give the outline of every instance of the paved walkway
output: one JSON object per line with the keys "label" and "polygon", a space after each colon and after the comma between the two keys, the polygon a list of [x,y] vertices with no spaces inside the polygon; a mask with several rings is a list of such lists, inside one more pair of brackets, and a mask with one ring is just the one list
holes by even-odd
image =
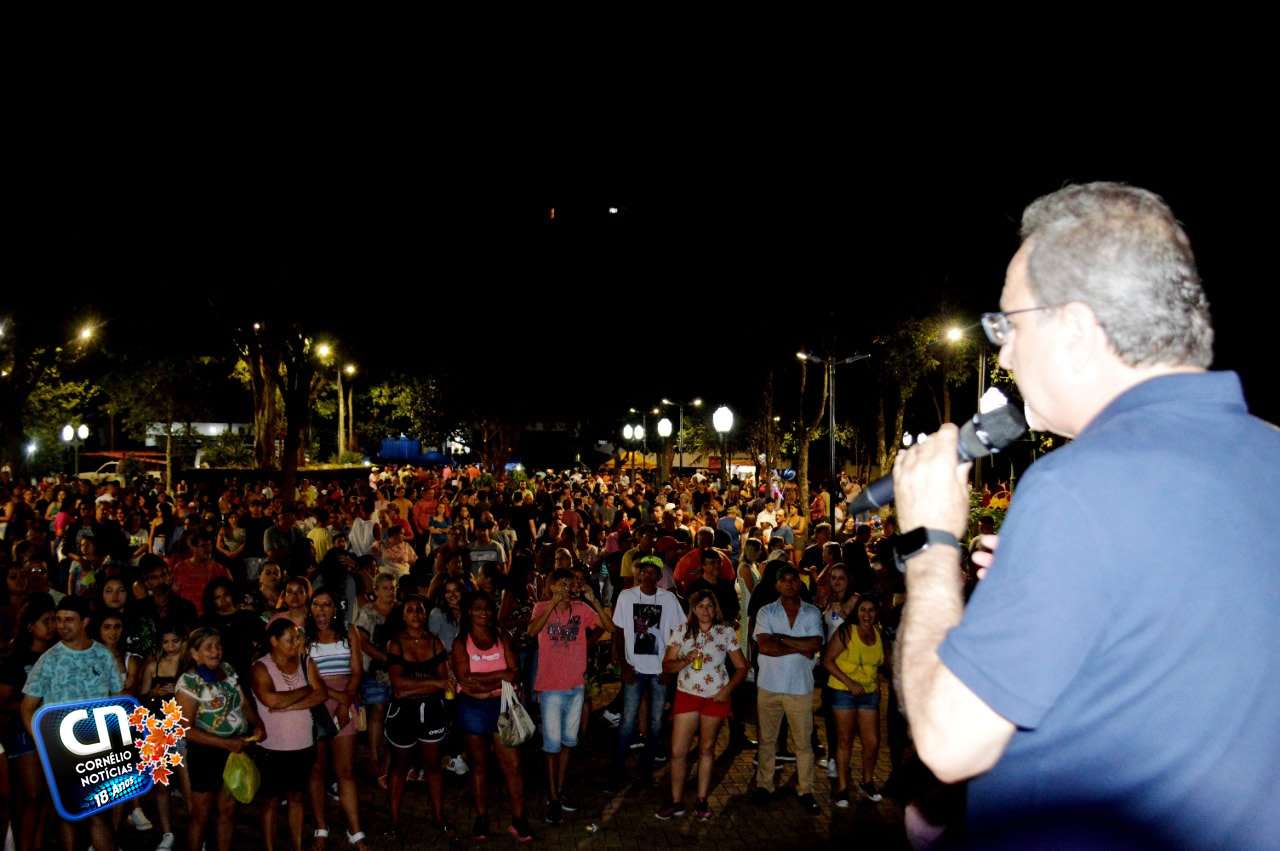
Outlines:
{"label": "paved walkway", "polygon": [[[725,848],[746,849],[819,848],[856,843],[864,849],[907,848],[901,805],[887,797],[878,805],[854,793],[848,809],[836,809],[831,802],[831,787],[822,768],[817,768],[814,791],[822,812],[815,817],[802,812],[795,797],[795,764],[785,764],[777,774],[778,797],[766,808],[758,808],[749,800],[754,787],[754,751],[726,752],[727,730],[722,730],[710,803],[715,818],[699,823],[691,814],[664,822],[653,817],[669,785],[669,770],[663,765],[657,773],[657,783],[648,787],[635,780],[614,795],[602,792],[616,735],[600,715],[600,708],[619,686],[611,684],[597,700],[588,737],[576,749],[570,767],[570,792],[583,804],[580,812],[566,813],[560,826],[545,824],[545,766],[536,738],[522,750],[522,765],[526,779],[527,813],[539,847],[608,849]],[[364,746],[358,758],[361,818],[373,848],[430,848],[447,846],[431,826],[427,793],[424,784],[406,784],[400,838],[393,844],[380,836],[387,823],[385,793],[362,775]],[[450,843],[456,847],[478,845],[468,838],[474,814],[468,778],[445,772],[445,814],[467,838]],[[516,847],[517,842],[505,833],[511,819],[497,765],[491,762],[489,799],[493,837],[485,846]],[[263,848],[259,802],[237,809],[234,850]],[[159,829],[139,834],[125,827],[121,832],[122,848],[151,850],[159,839]],[[338,803],[330,800],[327,813],[332,832],[328,847],[334,851],[347,847]],[[180,832],[174,849],[185,849],[185,808],[178,801],[176,817]],[[889,774],[887,749],[882,743],[876,780],[881,786]],[[289,848],[282,819],[278,848]],[[686,787],[686,803],[692,804],[693,780]],[[855,744],[852,765],[860,765],[859,746]],[[305,834],[309,836],[313,823],[308,813]],[[54,837],[47,838],[46,847],[54,848]],[[690,772],[696,771],[696,759],[690,761]],[[143,805],[154,820],[154,808]]]}

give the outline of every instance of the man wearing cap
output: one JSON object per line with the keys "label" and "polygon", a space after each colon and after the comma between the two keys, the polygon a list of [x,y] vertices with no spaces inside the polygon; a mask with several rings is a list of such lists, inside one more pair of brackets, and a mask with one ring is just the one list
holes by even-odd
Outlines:
{"label": "man wearing cap", "polygon": [[612,620],[621,628],[614,632],[613,661],[621,664],[623,687],[623,711],[614,766],[614,779],[622,777],[625,759],[635,736],[642,698],[647,694],[650,699],[648,732],[638,774],[649,777],[660,746],[666,690],[666,678],[661,668],[667,640],[676,626],[685,619],[676,595],[657,587],[663,568],[662,559],[655,555],[644,555],[637,559],[634,569],[637,585],[624,590],[619,596]]}

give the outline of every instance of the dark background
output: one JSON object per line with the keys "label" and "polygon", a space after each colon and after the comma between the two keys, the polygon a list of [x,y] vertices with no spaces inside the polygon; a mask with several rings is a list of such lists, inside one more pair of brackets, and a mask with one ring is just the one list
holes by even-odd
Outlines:
{"label": "dark background", "polygon": [[[986,126],[976,135],[918,120],[884,128],[865,118],[862,132],[813,127],[757,129],[703,118],[698,126],[666,126],[659,120],[547,132],[498,120],[472,125],[423,113],[409,132],[336,120],[294,127],[277,115],[268,128],[247,117],[187,110],[171,122],[106,111],[60,132],[32,129],[14,174],[10,247],[16,264],[5,290],[6,312],[59,311],[73,328],[86,317],[102,323],[103,348],[160,347],[231,355],[223,324],[235,315],[284,310],[308,323],[373,381],[393,370],[446,372],[451,392],[475,394],[501,411],[560,422],[584,417],[609,424],[606,439],[628,409],[693,395],[742,410],[762,404],[764,373],[774,367],[776,404],[793,407],[798,390],[797,348],[842,356],[866,349],[870,334],[904,315],[932,316],[944,308],[964,326],[995,307],[1024,204],[1068,182],[1118,179],[1160,192],[1185,224],[1196,250],[1217,329],[1216,367],[1240,371],[1254,412],[1275,421],[1280,411],[1272,370],[1272,302],[1263,285],[1273,215],[1261,213],[1275,184],[1267,138],[1243,127],[1190,137],[1158,132],[1071,138]],[[858,420],[862,363],[840,371],[840,416]],[[907,414],[909,431],[935,428],[933,409],[919,400]],[[227,393],[228,420],[249,414],[247,394]],[[973,385],[955,391],[957,418],[972,412]]]}

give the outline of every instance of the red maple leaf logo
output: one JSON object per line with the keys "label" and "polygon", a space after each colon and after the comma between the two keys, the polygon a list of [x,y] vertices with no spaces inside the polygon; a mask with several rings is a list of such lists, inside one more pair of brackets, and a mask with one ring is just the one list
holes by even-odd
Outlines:
{"label": "red maple leaf logo", "polygon": [[129,723],[131,727],[144,728],[146,723],[150,716],[149,710],[139,704],[128,718]]}
{"label": "red maple leaf logo", "polygon": [[181,710],[175,699],[170,699],[163,704],[162,707],[164,714],[164,722],[166,727],[174,727],[182,718]]}
{"label": "red maple leaf logo", "polygon": [[169,765],[178,766],[183,764],[183,755],[177,751],[172,753],[168,754],[168,761]]}
{"label": "red maple leaf logo", "polygon": [[152,717],[149,717],[146,722],[146,728],[154,732],[163,730],[164,726],[164,722],[160,719]]}
{"label": "red maple leaf logo", "polygon": [[186,732],[186,728],[182,726],[177,726],[173,728],[170,734],[176,738],[174,739],[181,739],[185,737]]}
{"label": "red maple leaf logo", "polygon": [[168,768],[163,766],[158,766],[152,770],[151,775],[154,783],[159,783],[167,786],[169,782],[168,779],[173,772]]}

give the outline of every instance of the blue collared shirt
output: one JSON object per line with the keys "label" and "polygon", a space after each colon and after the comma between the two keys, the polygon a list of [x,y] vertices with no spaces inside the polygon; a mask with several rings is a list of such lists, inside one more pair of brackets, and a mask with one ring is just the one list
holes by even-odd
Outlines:
{"label": "blue collared shirt", "polygon": [[[789,654],[782,656],[767,656],[762,654],[758,657],[759,669],[756,687],[776,693],[798,695],[811,693],[814,687],[813,672],[813,658],[799,654]],[[765,634],[802,638],[823,636],[823,627],[821,613],[815,606],[802,602],[792,625],[780,599],[762,607],[757,614],[753,639]]]}

